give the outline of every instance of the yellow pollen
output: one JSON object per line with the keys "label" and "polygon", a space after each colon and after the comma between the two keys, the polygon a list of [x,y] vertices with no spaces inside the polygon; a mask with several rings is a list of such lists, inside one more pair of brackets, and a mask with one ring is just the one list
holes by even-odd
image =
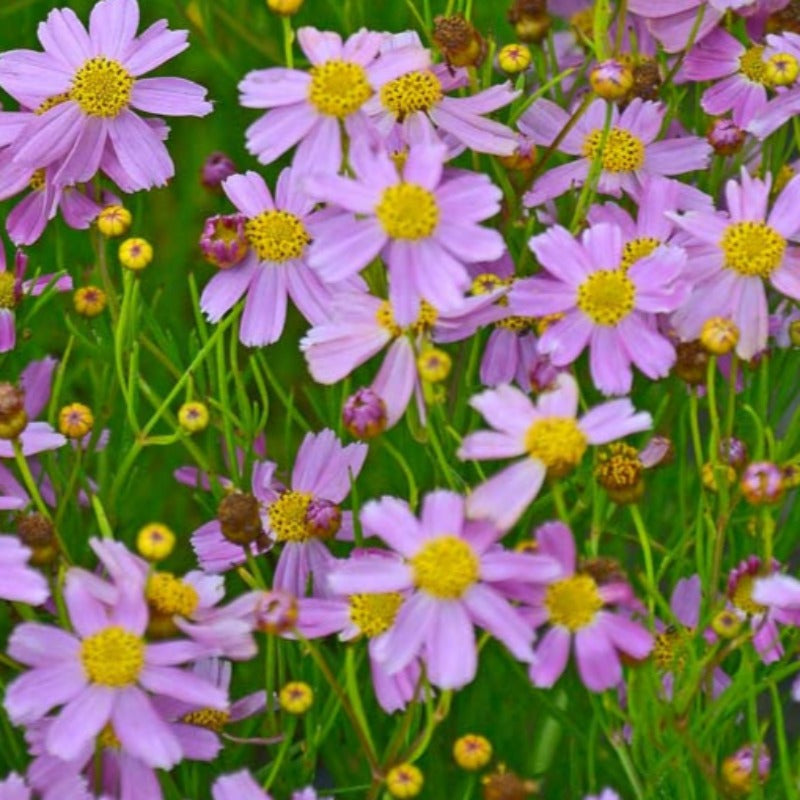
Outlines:
{"label": "yellow pollen", "polygon": [[439,222],[439,211],[434,194],[417,184],[401,182],[385,189],[375,210],[379,222],[388,236],[395,239],[418,240],[431,236]]}
{"label": "yellow pollen", "polygon": [[35,115],[42,115],[54,107],[63,103],[70,99],[69,93],[63,93],[46,98],[35,110]]}
{"label": "yellow pollen", "polygon": [[482,273],[473,279],[470,291],[474,295],[481,295],[490,293],[503,286],[510,285],[512,279],[503,279],[493,273]]}
{"label": "yellow pollen", "polygon": [[595,581],[591,576],[583,574],[577,574],[553,583],[548,586],[544,602],[549,614],[551,624],[559,625],[575,632],[592,623],[597,613],[603,607],[603,601]]}
{"label": "yellow pollen", "polygon": [[656,635],[652,655],[653,661],[658,669],[664,671],[682,671],[685,666],[686,658],[681,653],[685,648],[687,640],[687,631],[671,626],[664,631]]}
{"label": "yellow pollen", "polygon": [[745,276],[755,276],[767,278],[780,266],[787,246],[786,240],[775,230],[763,222],[745,221],[731,224],[726,229],[720,242],[720,246],[724,253],[726,267]]}
{"label": "yellow pollen", "polygon": [[475,583],[479,575],[479,560],[468,543],[452,535],[445,535],[426,543],[416,555],[410,559],[415,585],[424,591],[440,599],[458,599]]}
{"label": "yellow pollen", "polygon": [[44,189],[46,184],[45,173],[45,168],[38,168],[32,175],[29,181],[29,186],[32,191],[40,191]]}
{"label": "yellow pollen", "polygon": [[578,288],[577,305],[596,325],[614,326],[633,311],[635,304],[635,286],[622,269],[616,270],[600,270],[591,274]]}
{"label": "yellow pollen", "polygon": [[[438,317],[438,313],[435,308],[423,300],[420,305],[420,310],[416,321],[405,330],[412,334],[418,336],[428,332],[433,328]],[[390,301],[383,301],[376,313],[376,319],[379,325],[387,330],[392,336],[397,337],[403,334],[403,328],[396,323]]]}
{"label": "yellow pollen", "polygon": [[659,240],[653,237],[638,237],[627,242],[624,247],[623,254],[620,264],[620,269],[627,272],[633,264],[653,253],[661,243]]}
{"label": "yellow pollen", "polygon": [[78,70],[73,77],[68,96],[76,102],[84,113],[90,116],[109,118],[116,117],[130,102],[134,79],[119,62],[102,56],[97,56],[86,61]]}
{"label": "yellow pollen", "polygon": [[365,70],[357,63],[338,60],[331,60],[310,69],[311,81],[308,98],[310,102],[320,113],[342,119],[359,110],[372,94]]}
{"label": "yellow pollen", "polygon": [[[643,167],[645,156],[645,147],[642,141],[623,128],[613,127],[608,133],[602,153],[601,160],[603,170],[615,173],[633,171]],[[597,156],[603,136],[603,131],[595,128],[585,139],[583,143],[583,153],[586,158],[593,159]]]}
{"label": "yellow pollen", "polygon": [[307,520],[307,513],[312,497],[311,493],[287,490],[274,502],[269,507],[268,512],[270,525],[278,541],[291,541],[300,542],[307,541],[312,536]]}
{"label": "yellow pollen", "polygon": [[83,639],[80,649],[80,659],[89,682],[109,687],[120,688],[135,684],[144,665],[145,655],[145,644],[141,638],[119,626],[110,626]]}
{"label": "yellow pollen", "polygon": [[767,608],[753,600],[752,595],[754,584],[755,576],[744,575],[737,583],[731,598],[731,600],[736,607],[748,614],[753,615],[763,614]]}
{"label": "yellow pollen", "polygon": [[171,616],[176,615],[187,617],[192,615],[199,605],[199,598],[196,589],[168,572],[159,572],[152,575],[147,583],[146,598],[149,605],[158,614]]}
{"label": "yellow pollen", "polygon": [[403,601],[402,594],[395,592],[389,593],[363,594],[350,595],[349,600],[350,607],[349,612],[351,621],[358,627],[365,636],[372,638],[388,630],[393,624]]}
{"label": "yellow pollen", "polygon": [[299,218],[289,212],[281,211],[265,211],[245,223],[245,234],[249,243],[255,250],[261,260],[283,262],[300,257],[312,239]]}
{"label": "yellow pollen", "polygon": [[537,319],[534,317],[516,316],[512,316],[495,323],[496,327],[503,328],[511,331],[520,334],[535,330],[537,326]]}
{"label": "yellow pollen", "polygon": [[16,278],[12,272],[5,271],[0,273],[0,309],[13,309],[17,304]]}
{"label": "yellow pollen", "polygon": [[765,64],[763,60],[764,46],[758,45],[749,48],[739,57],[739,71],[748,79],[756,83],[765,83]]}
{"label": "yellow pollen", "polygon": [[567,417],[547,417],[536,421],[530,426],[525,438],[526,448],[531,457],[540,461],[545,465],[551,477],[561,477],[571,471],[581,460],[588,446],[587,438],[574,419]]}
{"label": "yellow pollen", "polygon": [[207,729],[220,734],[230,719],[230,714],[225,711],[210,708],[206,708],[186,713],[180,720],[187,724]]}
{"label": "yellow pollen", "polygon": [[428,111],[442,99],[442,89],[441,84],[437,77],[431,71],[420,71],[409,73],[387,83],[381,88],[380,97],[382,105],[393,113],[400,120],[404,119],[406,115],[419,111]]}

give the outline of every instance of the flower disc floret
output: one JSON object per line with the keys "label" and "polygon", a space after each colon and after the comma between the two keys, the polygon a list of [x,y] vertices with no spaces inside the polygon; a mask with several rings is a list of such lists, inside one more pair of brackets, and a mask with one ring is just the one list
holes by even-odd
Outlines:
{"label": "flower disc floret", "polygon": [[308,525],[307,516],[312,497],[311,493],[288,490],[269,506],[268,512],[270,525],[277,540],[282,541],[304,542],[311,538],[311,533]]}
{"label": "flower disc floret", "polygon": [[756,602],[753,598],[753,590],[756,576],[750,575],[745,575],[740,577],[731,595],[731,601],[737,608],[746,613],[752,615],[762,614],[767,610],[766,607]]}
{"label": "flower disc floret", "polygon": [[136,682],[145,663],[145,644],[141,638],[119,626],[110,626],[83,639],[80,649],[80,660],[89,681],[96,684],[117,688],[129,686]]}
{"label": "flower disc floret", "polygon": [[[627,130],[620,127],[613,127],[608,133],[603,149],[601,159],[602,167],[605,171],[615,173],[633,171],[639,169],[644,165],[645,157],[645,146],[642,141]],[[603,138],[603,130],[595,129],[583,140],[583,155],[590,159],[594,159],[599,151]]]}
{"label": "flower disc floret", "polygon": [[331,60],[310,69],[311,80],[308,98],[310,102],[320,113],[342,119],[356,112],[370,98],[372,91],[368,81],[366,72],[362,66],[354,62],[339,60]]}
{"label": "flower disc floret", "polygon": [[617,324],[634,310],[636,293],[635,285],[622,268],[615,270],[599,270],[591,274],[578,288],[577,305],[596,325],[612,326]]}
{"label": "flower disc floret", "polygon": [[377,218],[387,235],[394,239],[420,240],[431,236],[439,223],[439,211],[436,199],[432,192],[416,184],[401,182],[385,189],[375,210]]}
{"label": "flower disc floret", "polygon": [[469,588],[477,581],[479,574],[479,559],[468,543],[453,535],[445,535],[426,543],[410,561],[415,586],[440,599],[456,599],[462,597]]}
{"label": "flower disc floret", "polygon": [[781,265],[787,244],[785,239],[774,229],[764,222],[748,221],[740,221],[727,226],[719,245],[725,254],[725,267],[745,276],[755,276],[767,278]]}
{"label": "flower disc floret", "polygon": [[623,249],[623,253],[619,269],[626,272],[633,264],[652,254],[661,244],[660,240],[654,237],[637,237],[626,242]]}
{"label": "flower disc floret", "polygon": [[385,632],[393,625],[398,612],[403,602],[402,594],[395,592],[388,593],[354,594],[349,597],[349,613],[351,621],[359,628],[364,635],[371,638]]}
{"label": "flower disc floret", "polygon": [[765,63],[763,59],[764,50],[764,46],[760,45],[756,45],[747,49],[739,58],[739,69],[740,73],[753,82],[762,84],[766,83]]}
{"label": "flower disc floret", "polygon": [[97,56],[86,61],[77,71],[73,77],[69,92],[70,98],[76,102],[84,113],[90,116],[106,118],[114,118],[129,105],[135,78],[118,61],[101,56]]}
{"label": "flower disc floret", "polygon": [[197,591],[190,585],[168,572],[159,572],[151,576],[147,584],[146,593],[146,598],[150,606],[156,613],[169,616],[176,615],[187,617],[194,613],[199,604],[199,597]]}
{"label": "flower disc floret", "polygon": [[248,242],[254,249],[261,260],[271,261],[280,263],[300,257],[312,239],[299,217],[285,211],[265,211],[245,223],[245,234]]}
{"label": "flower disc floret", "polygon": [[15,307],[17,302],[16,280],[12,272],[0,272],[0,309],[11,309]]}
{"label": "flower disc floret", "polygon": [[209,708],[205,708],[186,713],[180,720],[184,723],[207,729],[217,733],[222,733],[225,727],[230,720],[230,713],[226,711]]}
{"label": "flower disc floret", "polygon": [[577,574],[553,583],[548,586],[544,602],[549,614],[550,623],[564,627],[574,633],[592,623],[597,613],[604,604],[595,581],[591,576],[583,574]]}
{"label": "flower disc floret", "polygon": [[534,421],[525,435],[525,447],[531,457],[542,462],[551,476],[556,477],[567,474],[580,462],[588,446],[587,438],[573,417],[548,417]]}
{"label": "flower disc floret", "polygon": [[383,106],[395,114],[398,119],[402,120],[409,114],[421,111],[428,111],[442,99],[442,87],[440,81],[432,71],[417,71],[409,73],[387,83],[381,88],[380,99]]}
{"label": "flower disc floret", "polygon": [[682,653],[687,643],[688,635],[685,630],[672,626],[655,635],[652,656],[657,668],[663,671],[682,670],[685,666],[685,657]]}

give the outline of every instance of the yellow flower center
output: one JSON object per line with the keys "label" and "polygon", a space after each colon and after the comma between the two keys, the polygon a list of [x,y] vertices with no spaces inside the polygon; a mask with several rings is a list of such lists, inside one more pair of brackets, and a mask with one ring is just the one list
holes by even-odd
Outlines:
{"label": "yellow flower center", "polygon": [[45,168],[38,168],[32,175],[29,181],[29,186],[32,191],[40,191],[44,189],[46,184],[45,177]]}
{"label": "yellow flower center", "polygon": [[758,45],[749,48],[739,57],[739,71],[748,79],[756,83],[765,83],[765,64],[763,60],[764,46]]}
{"label": "yellow flower center", "polygon": [[303,542],[308,540],[311,536],[307,519],[307,512],[312,499],[311,493],[289,490],[280,495],[278,499],[269,506],[268,512],[270,525],[278,541],[288,541]]}
{"label": "yellow flower center", "polygon": [[[601,160],[603,170],[616,173],[636,170],[642,167],[645,157],[645,147],[642,141],[623,128],[613,127],[608,133],[602,153]],[[583,143],[583,155],[592,160],[598,155],[604,131],[595,128],[585,139]]]}
{"label": "yellow flower center", "polygon": [[653,660],[657,668],[663,671],[682,671],[685,666],[686,659],[682,652],[686,646],[688,636],[686,630],[671,626],[655,636],[654,645],[652,653]]}
{"label": "yellow flower center", "polygon": [[[435,308],[423,300],[420,305],[420,309],[417,320],[406,330],[414,335],[421,335],[430,331],[435,324],[438,317],[438,313]],[[396,323],[390,301],[383,301],[376,313],[376,319],[379,325],[385,329],[394,337],[402,335],[403,329]]]}
{"label": "yellow flower center", "polygon": [[221,733],[228,722],[230,718],[229,712],[208,708],[187,712],[180,720],[187,724],[208,729],[217,733]]}
{"label": "yellow flower center", "polygon": [[635,303],[635,287],[622,268],[615,270],[599,270],[588,276],[578,289],[577,305],[596,325],[613,326],[626,317],[633,311]]}
{"label": "yellow flower center", "polygon": [[148,581],[146,589],[146,600],[155,613],[167,616],[179,615],[185,617],[192,616],[199,604],[199,597],[197,591],[190,585],[168,572],[159,572],[152,575]]}
{"label": "yellow flower center", "polygon": [[640,260],[652,254],[662,242],[653,237],[639,237],[629,241],[624,245],[623,254],[619,268],[625,272],[634,264]]}
{"label": "yellow flower center", "polygon": [[753,600],[752,595],[754,584],[755,576],[745,575],[738,582],[734,590],[731,600],[736,607],[748,614],[753,615],[763,614],[767,608]]}
{"label": "yellow flower center", "polygon": [[372,90],[368,82],[366,72],[363,67],[356,63],[339,60],[332,60],[320,65],[312,67],[310,71],[311,79],[308,98],[311,103],[320,113],[342,119],[357,111],[372,94]]}
{"label": "yellow flower center", "polygon": [[357,594],[349,596],[349,613],[351,621],[359,628],[364,635],[371,638],[383,633],[391,627],[403,602],[402,594],[395,592],[389,593],[363,594]]}
{"label": "yellow flower center", "polygon": [[387,83],[381,88],[380,97],[382,105],[396,115],[401,120],[408,114],[419,111],[428,111],[442,99],[442,89],[441,84],[437,77],[429,70],[409,73]]}
{"label": "yellow flower center", "polygon": [[525,333],[536,329],[537,325],[537,320],[535,317],[513,316],[496,322],[496,327],[503,328],[519,334]]}
{"label": "yellow flower center", "polygon": [[0,308],[11,309],[15,307],[17,303],[16,278],[12,272],[0,272]]}
{"label": "yellow flower center", "polygon": [[745,276],[758,276],[766,279],[780,266],[787,246],[786,240],[775,230],[763,222],[744,221],[731,224],[726,229],[720,242],[725,258],[725,266]]}
{"label": "yellow flower center", "polygon": [[379,203],[375,210],[376,215],[382,227],[388,236],[395,239],[417,240],[429,237],[437,227],[439,219],[439,211],[434,194],[416,184],[403,182],[388,187],[383,192]]}
{"label": "yellow flower center", "polygon": [[135,684],[144,665],[145,657],[145,643],[140,637],[118,626],[111,626],[85,638],[80,647],[80,659],[89,682],[109,687],[120,688]]}
{"label": "yellow flower center", "polygon": [[107,723],[97,736],[97,745],[101,748],[112,749],[117,750],[121,749],[121,743],[116,734],[111,724]]}
{"label": "yellow flower center", "polygon": [[42,115],[54,107],[70,99],[70,93],[62,93],[60,94],[49,97],[42,102],[34,111],[35,115]]}
{"label": "yellow flower center", "polygon": [[588,446],[587,438],[574,419],[567,417],[547,417],[533,422],[526,434],[525,441],[526,448],[531,457],[542,462],[552,477],[560,477],[572,470],[581,460]]}
{"label": "yellow flower center", "polygon": [[597,613],[604,604],[595,581],[591,576],[583,574],[577,574],[553,583],[548,586],[544,602],[549,614],[550,622],[575,632],[592,623]]}
{"label": "yellow flower center", "polygon": [[116,117],[130,102],[134,79],[119,62],[102,56],[96,56],[83,64],[73,77],[68,96],[76,102],[84,113],[90,116],[109,118]]}
{"label": "yellow flower center", "polygon": [[253,247],[261,260],[277,262],[283,262],[300,257],[312,239],[300,219],[291,213],[283,211],[265,211],[245,223],[245,234],[249,244]]}
{"label": "yellow flower center", "polygon": [[416,555],[410,559],[415,585],[424,591],[440,599],[456,599],[462,596],[479,577],[479,562],[478,558],[468,543],[453,535],[445,535],[426,543]]}

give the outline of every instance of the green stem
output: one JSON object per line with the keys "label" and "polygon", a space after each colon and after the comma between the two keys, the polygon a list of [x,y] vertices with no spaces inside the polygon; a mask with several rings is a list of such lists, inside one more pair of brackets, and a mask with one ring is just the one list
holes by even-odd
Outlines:
{"label": "green stem", "polygon": [[654,611],[654,599],[657,590],[650,539],[639,508],[637,504],[632,504],[628,507],[637,532],[644,559],[648,586],[648,596],[647,600],[651,618]]}

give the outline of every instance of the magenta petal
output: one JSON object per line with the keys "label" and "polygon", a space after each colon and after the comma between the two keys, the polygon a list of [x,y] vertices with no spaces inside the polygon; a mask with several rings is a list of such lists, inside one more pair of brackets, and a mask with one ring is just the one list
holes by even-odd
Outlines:
{"label": "magenta petal", "polygon": [[392,628],[373,642],[372,654],[390,676],[395,674],[411,663],[420,652],[434,621],[439,603],[432,597],[422,592],[415,592],[402,606]]}
{"label": "magenta petal", "polygon": [[287,288],[286,267],[264,261],[256,271],[249,289],[240,328],[240,339],[243,344],[250,346],[261,346],[271,344],[279,339],[284,327],[287,305]]}
{"label": "magenta petal", "polygon": [[166,78],[156,78],[140,79],[135,82],[131,97],[131,105],[141,111],[168,116],[204,116],[212,111],[212,104],[206,100],[206,89],[195,82],[180,78]]}
{"label": "magenta petal", "polygon": [[619,658],[611,642],[602,628],[596,624],[581,629],[576,633],[575,642],[576,659],[579,673],[585,686],[592,691],[601,692],[616,686],[622,678],[622,671]]}
{"label": "magenta petal", "polygon": [[571,635],[567,629],[555,625],[549,629],[537,646],[535,652],[535,659],[529,670],[530,679],[535,686],[542,688],[548,688],[552,687],[565,670],[569,656]]}
{"label": "magenta petal", "polygon": [[477,652],[472,621],[461,602],[457,601],[438,601],[425,640],[425,658],[429,677],[432,684],[444,689],[457,689],[469,683],[474,679],[477,669]]}
{"label": "magenta petal", "polygon": [[109,126],[110,139],[120,166],[136,189],[148,189],[166,184],[174,174],[174,165],[162,140],[145,121],[130,110],[125,110],[112,120]]}
{"label": "magenta petal", "polygon": [[383,400],[386,406],[387,414],[387,426],[392,427],[403,415],[407,407],[417,383],[417,369],[414,351],[409,339],[404,336],[395,340],[389,349],[378,373],[373,382],[371,387]]}
{"label": "magenta petal", "polygon": [[[129,754],[139,758],[151,767],[168,769],[181,760],[182,754],[179,743],[167,724],[156,712],[146,694],[136,687],[130,687],[118,693],[112,714],[112,726],[122,745]],[[198,705],[204,705],[201,700]]]}
{"label": "magenta petal", "polygon": [[5,696],[4,705],[11,720],[17,724],[29,724],[40,719],[52,709],[69,701],[83,690],[87,684],[84,672],[77,659],[45,667],[35,668],[21,675],[8,685]]}
{"label": "magenta petal", "polygon": [[86,689],[64,706],[55,718],[47,734],[45,745],[49,753],[67,761],[74,759],[87,743],[91,742],[109,720],[116,692],[113,688],[97,685],[89,685]]}
{"label": "magenta petal", "polygon": [[247,771],[242,771],[237,773],[222,776],[215,781],[212,788],[212,793],[214,800],[268,800],[268,797]]}
{"label": "magenta petal", "polygon": [[511,653],[520,661],[529,662],[533,660],[532,644],[534,637],[534,632],[518,611],[499,593],[485,584],[475,584],[462,599],[474,622],[489,632],[506,646]]}
{"label": "magenta petal", "polygon": [[228,704],[227,693],[211,684],[205,679],[187,670],[164,666],[157,666],[147,663],[141,673],[139,680],[143,687],[156,694],[161,694],[202,707],[207,707],[226,710]]}
{"label": "magenta petal", "polygon": [[200,307],[210,322],[218,322],[240,299],[247,290],[255,274],[262,269],[255,254],[251,253],[242,263],[228,270],[220,270],[209,282],[204,289],[200,299]]}
{"label": "magenta petal", "polygon": [[367,533],[381,537],[392,548],[404,556],[411,557],[420,549],[426,540],[417,519],[411,511],[407,503],[393,497],[386,496],[378,500],[374,500],[365,504],[361,513],[361,521]]}

